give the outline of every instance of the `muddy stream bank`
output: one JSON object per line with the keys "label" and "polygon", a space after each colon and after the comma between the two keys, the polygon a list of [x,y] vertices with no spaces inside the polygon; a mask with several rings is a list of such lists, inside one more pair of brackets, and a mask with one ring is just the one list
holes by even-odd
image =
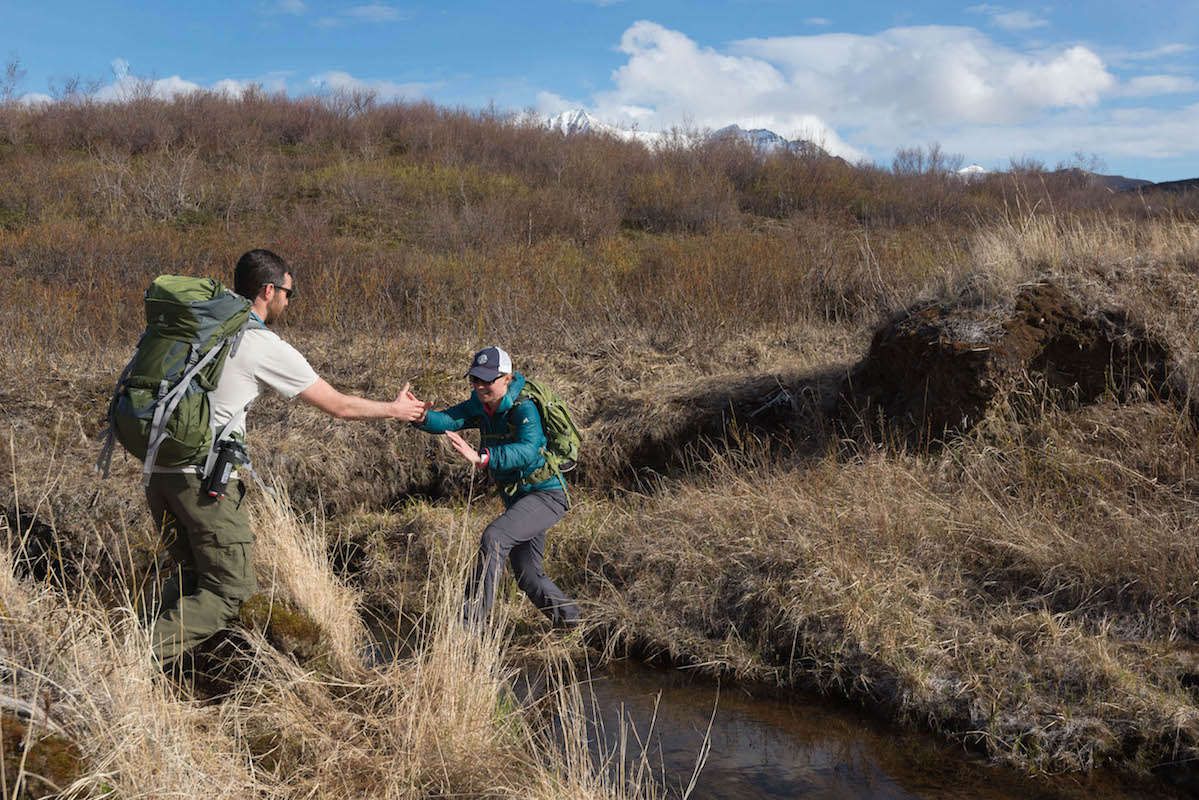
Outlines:
{"label": "muddy stream bank", "polygon": [[[704,748],[708,750],[689,796],[693,800],[773,800],[785,798],[876,800],[944,800],[966,798],[981,800],[1171,800],[1194,796],[1197,787],[1184,781],[1132,776],[1108,770],[1049,776],[1028,776],[922,732],[903,729],[840,702],[813,693],[787,692],[721,682],[682,670],[653,667],[632,661],[618,661],[580,670],[591,750],[598,760],[617,751],[624,737],[627,765],[634,767],[644,756],[657,781],[666,785],[668,798],[684,797]],[[370,625],[375,640],[365,657],[375,663],[409,656],[405,638],[377,623]],[[530,703],[544,695],[544,677],[527,667],[513,681],[514,694]]]}

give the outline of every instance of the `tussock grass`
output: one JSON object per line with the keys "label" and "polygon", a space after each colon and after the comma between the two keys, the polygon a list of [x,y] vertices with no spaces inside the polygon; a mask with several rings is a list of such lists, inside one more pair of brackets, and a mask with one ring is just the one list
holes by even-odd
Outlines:
{"label": "tussock grass", "polygon": [[276,595],[293,604],[320,626],[322,644],[333,661],[333,670],[350,675],[361,662],[361,655],[368,635],[361,619],[356,594],[333,575],[330,568],[324,532],[321,526],[303,527],[290,510],[285,497],[264,494],[252,524],[257,536],[255,567],[260,583],[272,599]]}
{"label": "tussock grass", "polygon": [[1170,218],[1142,221],[1111,215],[1093,219],[1035,216],[1018,223],[1014,222],[980,229],[973,240],[972,259],[993,287],[1009,287],[1044,273],[1060,276],[1069,284],[1085,288],[1089,295],[1106,300],[1111,307],[1122,308],[1172,346],[1179,362],[1193,379],[1199,342],[1199,294],[1194,277],[1199,266],[1199,224],[1192,220]]}
{"label": "tussock grass", "polygon": [[981,434],[958,442],[938,455],[868,453],[850,464],[832,459],[791,470],[744,458],[723,458],[701,485],[679,485],[620,514],[602,540],[609,595],[594,613],[618,647],[782,685],[816,685],[985,746],[991,753],[1030,769],[1078,769],[1125,758],[1149,766],[1194,758],[1199,725],[1189,678],[1196,666],[1192,655],[1199,551],[1190,533],[1199,521],[1194,482],[1195,442],[1185,423],[1169,408],[1104,408],[1051,417],[1028,429],[1009,425],[1003,438]]}
{"label": "tussock grass", "polygon": [[0,555],[0,573],[5,609],[0,635],[0,652],[7,677],[3,691],[45,706],[55,727],[69,737],[81,751],[86,766],[71,785],[58,787],[68,796],[85,797],[115,789],[123,794],[166,794],[205,791],[219,797],[252,797],[255,782],[230,732],[210,728],[211,712],[178,700],[155,674],[159,671],[150,658],[146,631],[129,608],[107,610],[93,598],[71,598],[46,586],[35,586],[17,578],[10,555]]}
{"label": "tussock grass", "polygon": [[550,691],[532,707],[514,695],[503,604],[495,624],[480,635],[464,630],[459,621],[466,569],[473,559],[476,544],[456,523],[438,531],[442,561],[419,627],[421,636],[410,659],[374,667],[364,667],[360,657],[363,640],[356,593],[344,586],[313,547],[322,528],[301,523],[282,501],[268,497],[256,505],[254,517],[262,557],[255,563],[269,595],[301,605],[323,628],[331,658],[319,674],[275,650],[255,631],[244,632],[239,657],[245,667],[232,691],[218,704],[202,704],[160,673],[150,658],[146,629],[128,604],[105,602],[91,593],[66,591],[22,577],[7,550],[0,555],[2,693],[34,707],[32,724],[70,738],[82,753],[82,765],[72,785],[59,787],[63,796],[82,797],[105,792],[143,796],[202,793],[220,797],[300,797],[322,794],[368,797],[487,796],[546,798],[653,797],[656,793],[647,766],[619,751],[598,762],[588,740],[589,709],[567,662],[548,675]]}

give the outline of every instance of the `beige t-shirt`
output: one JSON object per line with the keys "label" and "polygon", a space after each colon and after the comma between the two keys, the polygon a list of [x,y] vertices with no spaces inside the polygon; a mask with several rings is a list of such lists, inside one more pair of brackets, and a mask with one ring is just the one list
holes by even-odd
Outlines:
{"label": "beige t-shirt", "polygon": [[[257,397],[265,387],[270,387],[289,400],[315,383],[319,377],[302,354],[272,331],[256,327],[247,329],[236,353],[227,360],[215,389],[209,394],[214,428],[218,430]],[[234,427],[234,432],[245,434],[244,419]]]}

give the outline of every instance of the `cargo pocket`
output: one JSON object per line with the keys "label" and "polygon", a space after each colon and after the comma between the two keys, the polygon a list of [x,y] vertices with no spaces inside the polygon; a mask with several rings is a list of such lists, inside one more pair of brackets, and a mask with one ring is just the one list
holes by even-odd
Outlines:
{"label": "cargo pocket", "polygon": [[[246,543],[235,543],[225,547],[229,554],[230,574],[235,579],[227,596],[244,602],[257,591],[257,582],[252,560],[252,544]],[[232,566],[237,563],[241,564],[239,569]]]}
{"label": "cargo pocket", "polygon": [[196,557],[195,569],[199,587],[231,600],[243,601],[255,592],[257,586],[252,559],[252,545],[248,543],[220,543],[209,540],[202,543],[193,543]]}
{"label": "cargo pocket", "polygon": [[220,545],[245,544],[252,544],[256,537],[250,525],[249,517],[243,500],[245,491],[242,481],[237,481],[235,485],[231,483],[223,498],[210,498],[202,488],[200,492],[199,506],[203,510],[207,525],[216,543]]}

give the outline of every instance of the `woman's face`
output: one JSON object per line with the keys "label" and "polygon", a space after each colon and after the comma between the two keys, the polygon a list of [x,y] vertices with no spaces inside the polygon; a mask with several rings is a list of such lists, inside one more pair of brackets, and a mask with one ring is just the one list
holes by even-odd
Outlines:
{"label": "woman's face", "polygon": [[498,376],[494,381],[484,382],[472,375],[469,379],[470,385],[484,404],[493,410],[501,402],[507,391],[512,379],[512,374]]}

